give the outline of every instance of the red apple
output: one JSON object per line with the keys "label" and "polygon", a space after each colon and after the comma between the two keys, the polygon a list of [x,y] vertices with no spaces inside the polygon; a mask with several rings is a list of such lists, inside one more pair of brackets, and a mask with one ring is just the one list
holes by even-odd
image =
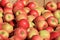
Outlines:
{"label": "red apple", "polygon": [[7,0],[1,0],[1,4],[3,7],[7,4],[6,3],[10,2]]}
{"label": "red apple", "polygon": [[39,36],[39,35],[35,35],[30,39],[33,40],[43,40],[42,37]]}
{"label": "red apple", "polygon": [[13,14],[13,13],[12,9],[8,8],[4,8],[4,14],[10,13]]}
{"label": "red apple", "polygon": [[39,32],[37,31],[38,30],[32,27],[31,26],[28,30],[28,39],[30,39],[35,35],[39,35]]}
{"label": "red apple", "polygon": [[37,5],[33,2],[29,2],[27,6],[28,7],[31,9],[34,9],[36,6]]}
{"label": "red apple", "polygon": [[4,39],[8,38],[9,37],[9,33],[8,32],[4,30],[0,30],[0,35],[2,35]]}
{"label": "red apple", "polygon": [[4,20],[8,22],[12,21],[14,19],[14,15],[9,13],[4,15]]}
{"label": "red apple", "polygon": [[54,17],[52,16],[47,19],[48,24],[52,27],[56,27],[58,24],[58,20]]}
{"label": "red apple", "polygon": [[60,35],[59,32],[55,31],[53,32],[51,32],[50,37],[52,39],[53,39],[59,36]]}
{"label": "red apple", "polygon": [[39,16],[34,19],[34,23],[41,21],[39,20],[44,20],[46,19],[42,16]]}
{"label": "red apple", "polygon": [[38,21],[36,24],[35,22],[36,27],[38,30],[42,30],[48,27],[48,23],[44,20],[42,20]]}
{"label": "red apple", "polygon": [[57,7],[56,3],[50,1],[50,3],[49,1],[46,5],[46,9],[51,11],[55,11],[57,8]]}
{"label": "red apple", "polygon": [[9,2],[7,3],[6,3],[5,7],[8,8],[14,9],[13,8],[13,4]]}
{"label": "red apple", "polygon": [[0,6],[0,17],[3,17],[3,10]]}
{"label": "red apple", "polygon": [[49,31],[50,33],[54,31],[55,30],[51,27],[47,27],[45,30]]}
{"label": "red apple", "polygon": [[0,30],[2,30],[2,24],[0,24]]}
{"label": "red apple", "polygon": [[9,24],[13,26],[15,26],[13,21],[10,21]]}
{"label": "red apple", "polygon": [[27,35],[27,31],[25,29],[21,28],[18,28],[16,29],[14,34],[19,37],[23,39],[26,39]]}
{"label": "red apple", "polygon": [[8,23],[4,23],[2,26],[2,29],[8,32],[9,33],[11,33],[13,30],[13,26]]}
{"label": "red apple", "polygon": [[60,2],[57,2],[57,8],[60,9]]}
{"label": "red apple", "polygon": [[0,40],[3,40],[4,39],[2,35],[0,35]]}
{"label": "red apple", "polygon": [[59,36],[55,38],[57,39],[55,40],[60,40],[60,36]]}
{"label": "red apple", "polygon": [[31,10],[30,11],[28,15],[33,15],[35,17],[39,16],[38,11],[33,9]]}
{"label": "red apple", "polygon": [[45,12],[42,16],[47,20],[49,17],[54,16],[51,12]]}
{"label": "red apple", "polygon": [[39,31],[40,36],[44,39],[46,39],[44,40],[50,39],[50,32],[49,32],[46,30],[43,30]]}
{"label": "red apple", "polygon": [[0,24],[3,24],[3,18],[0,17]]}
{"label": "red apple", "polygon": [[29,24],[28,20],[24,19],[21,19],[21,20],[17,22],[17,26],[21,28],[21,27],[25,29],[28,29],[29,28]]}
{"label": "red apple", "polygon": [[21,14],[17,16],[16,17],[16,21],[20,21],[22,19],[27,19],[27,16],[22,14]]}

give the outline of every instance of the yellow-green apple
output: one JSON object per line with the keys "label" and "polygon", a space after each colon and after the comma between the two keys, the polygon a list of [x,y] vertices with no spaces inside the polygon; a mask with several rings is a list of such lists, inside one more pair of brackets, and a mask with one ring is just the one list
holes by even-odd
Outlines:
{"label": "yellow-green apple", "polygon": [[8,13],[4,15],[4,20],[8,22],[12,21],[13,19],[14,21],[14,15],[9,13]]}
{"label": "yellow-green apple", "polygon": [[57,8],[60,9],[60,2],[57,2]]}
{"label": "yellow-green apple", "polygon": [[38,35],[34,35],[31,39],[32,40],[43,40],[43,38]]}
{"label": "yellow-green apple", "polygon": [[7,3],[6,3],[5,7],[8,8],[14,9],[13,8],[13,4],[9,2]]}
{"label": "yellow-green apple", "polygon": [[47,12],[51,13],[50,12],[52,11],[48,10],[44,9],[46,10],[42,11],[42,15],[43,14]]}
{"label": "yellow-green apple", "polygon": [[60,35],[60,33],[57,31],[53,31],[55,32],[51,32],[50,35],[50,39],[54,39]]}
{"label": "yellow-green apple", "polygon": [[38,22],[42,20],[46,20],[45,19],[43,16],[39,16],[34,19],[34,23]]}
{"label": "yellow-green apple", "polygon": [[58,24],[58,22],[57,18],[56,18],[53,16],[52,16],[47,19],[48,25],[52,27],[56,27]]}
{"label": "yellow-green apple", "polygon": [[25,15],[21,14],[15,17],[17,18],[14,20],[19,21],[22,19],[27,19],[27,16]]}
{"label": "yellow-green apple", "polygon": [[39,30],[39,35],[44,39],[46,39],[44,40],[50,39],[50,32],[49,32],[46,30],[41,30],[40,32]]}
{"label": "yellow-green apple", "polygon": [[9,33],[8,32],[4,30],[0,30],[0,35],[2,35],[4,39],[8,38],[9,37]]}
{"label": "yellow-green apple", "polygon": [[60,36],[56,37],[56,39],[54,40],[60,40]]}
{"label": "yellow-green apple", "polygon": [[45,9],[44,8],[44,7],[39,6],[34,9],[37,10],[40,16],[41,14]]}
{"label": "yellow-green apple", "polygon": [[51,12],[45,12],[42,16],[47,20],[49,17],[54,16]]}
{"label": "yellow-green apple", "polygon": [[42,30],[48,27],[48,23],[44,20],[41,20],[35,23],[36,26],[35,26],[38,30]]}
{"label": "yellow-green apple", "polygon": [[13,14],[13,13],[12,9],[8,8],[5,7],[4,10],[4,14],[10,13]]}
{"label": "yellow-green apple", "polygon": [[27,35],[27,30],[26,30],[22,28],[18,28],[16,29],[14,34],[19,37],[23,39],[26,39]]}
{"label": "yellow-green apple", "polygon": [[28,21],[32,22],[35,18],[33,15],[28,15],[27,17]]}
{"label": "yellow-green apple", "polygon": [[3,10],[0,6],[0,17],[3,17]]}
{"label": "yellow-green apple", "polygon": [[37,10],[32,9],[31,11],[30,9],[30,13],[29,11],[28,15],[32,15],[36,18],[38,15],[39,17],[39,14]]}
{"label": "yellow-green apple", "polygon": [[7,4],[6,3],[10,2],[7,0],[1,0],[1,4],[3,7]]}
{"label": "yellow-green apple", "polygon": [[31,10],[27,7],[24,7],[25,12],[28,14],[30,11]]}
{"label": "yellow-green apple", "polygon": [[30,2],[27,4],[27,8],[28,6],[31,10],[32,9],[36,8],[36,6],[35,2]]}
{"label": "yellow-green apple", "polygon": [[13,30],[13,26],[8,23],[3,23],[2,28],[4,30],[8,32],[9,33],[11,33]]}
{"label": "yellow-green apple", "polygon": [[60,10],[56,10],[54,13],[54,15],[58,20],[60,17]]}
{"label": "yellow-green apple", "polygon": [[55,3],[51,1],[46,4],[46,9],[51,11],[55,11],[57,8],[57,7],[56,3]]}
{"label": "yellow-green apple", "polygon": [[21,28],[28,29],[29,27],[29,23],[27,19],[21,19],[21,20],[17,22],[17,26]]}
{"label": "yellow-green apple", "polygon": [[39,35],[39,31],[38,33],[37,29],[31,27],[27,30],[28,32],[28,39],[30,39],[35,35]]}
{"label": "yellow-green apple", "polygon": [[50,33],[54,31],[55,30],[51,27],[47,27],[45,30],[49,31]]}

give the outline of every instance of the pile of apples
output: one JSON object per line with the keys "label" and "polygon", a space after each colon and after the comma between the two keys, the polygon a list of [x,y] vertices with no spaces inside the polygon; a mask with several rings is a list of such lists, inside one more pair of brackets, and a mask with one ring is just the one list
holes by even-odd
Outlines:
{"label": "pile of apples", "polygon": [[1,0],[0,3],[0,40],[60,40],[60,2],[55,3],[51,1],[49,2],[44,6],[39,6],[38,3],[34,2],[29,2],[29,0],[18,0],[14,3],[9,2],[9,0]]}

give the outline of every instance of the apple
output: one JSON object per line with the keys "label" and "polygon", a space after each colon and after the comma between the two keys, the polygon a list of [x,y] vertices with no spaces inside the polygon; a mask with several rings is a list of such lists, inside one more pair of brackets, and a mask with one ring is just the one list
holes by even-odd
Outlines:
{"label": "apple", "polygon": [[43,40],[42,37],[39,36],[39,35],[35,35],[30,39],[33,40]]}
{"label": "apple", "polygon": [[45,19],[43,16],[39,16],[34,19],[34,23],[38,22],[42,20],[46,20]]}
{"label": "apple", "polygon": [[41,15],[41,13],[45,10],[44,7],[40,6],[39,6],[34,9],[38,11],[39,15]]}
{"label": "apple", "polygon": [[40,32],[39,30],[39,34],[43,39],[47,40],[45,39],[50,39],[50,32],[49,32],[46,30],[41,30]]}
{"label": "apple", "polygon": [[60,2],[57,2],[57,8],[60,9]]}
{"label": "apple", "polygon": [[60,40],[60,36],[59,35],[56,39],[56,40]]}
{"label": "apple", "polygon": [[31,27],[27,30],[28,32],[28,39],[30,39],[35,35],[39,35],[39,32],[37,31],[38,30],[32,27]]}
{"label": "apple", "polygon": [[0,24],[0,30],[2,30],[2,24]]}
{"label": "apple", "polygon": [[8,8],[14,9],[13,8],[13,4],[9,2],[7,3],[6,3],[5,7]]}
{"label": "apple", "polygon": [[10,2],[7,0],[1,0],[1,4],[3,7],[7,4],[6,3]]}
{"label": "apple", "polygon": [[48,18],[47,21],[49,25],[49,26],[54,27],[56,27],[58,25],[58,21],[57,18],[56,18],[52,16]]}
{"label": "apple", "polygon": [[4,20],[8,22],[12,21],[13,19],[14,21],[14,15],[9,13],[8,13],[4,15]]}
{"label": "apple", "polygon": [[8,23],[3,23],[2,28],[4,30],[8,32],[9,33],[11,33],[13,30],[13,26]]}
{"label": "apple", "polygon": [[60,17],[60,10],[56,10],[54,13],[54,15],[58,20]]}
{"label": "apple", "polygon": [[29,2],[27,5],[28,8],[33,9],[37,6],[36,5],[34,2]]}
{"label": "apple", "polygon": [[30,8],[26,7],[24,7],[25,12],[28,14],[30,12]]}
{"label": "apple", "polygon": [[28,29],[29,28],[29,24],[28,20],[24,19],[21,19],[21,20],[17,22],[17,26],[21,28],[21,27],[25,29]]}
{"label": "apple", "polygon": [[54,31],[55,30],[51,27],[47,27],[45,30],[49,31],[50,33]]}
{"label": "apple", "polygon": [[0,35],[0,40],[3,40],[4,39],[2,35]]}
{"label": "apple", "polygon": [[9,24],[13,26],[15,26],[13,21],[10,21]]}
{"label": "apple", "polygon": [[27,17],[28,21],[32,22],[35,18],[33,15],[28,15]]}
{"label": "apple", "polygon": [[0,6],[0,17],[3,17],[3,10]]}
{"label": "apple", "polygon": [[38,30],[42,30],[48,27],[48,24],[45,20],[41,20],[36,23],[34,24],[37,26],[35,26]]}
{"label": "apple", "polygon": [[50,33],[50,38],[53,39],[59,36],[60,35],[59,32],[55,31]]}
{"label": "apple", "polygon": [[5,7],[4,10],[4,14],[10,13],[13,14],[13,13],[12,9],[8,8]]}
{"label": "apple", "polygon": [[55,3],[51,1],[46,4],[46,9],[51,11],[55,11],[57,8],[57,7],[56,3]]}
{"label": "apple", "polygon": [[22,14],[21,14],[17,16],[16,17],[16,21],[20,21],[22,19],[27,19],[27,16]]}
{"label": "apple", "polygon": [[49,17],[54,16],[51,12],[45,12],[42,16],[47,20]]}
{"label": "apple", "polygon": [[33,9],[31,10],[30,11],[28,15],[33,15],[35,17],[39,16],[38,11]]}
{"label": "apple", "polygon": [[26,39],[27,35],[27,31],[25,29],[21,28],[17,28],[14,33],[15,35],[23,39]]}
{"label": "apple", "polygon": [[3,18],[0,17],[0,24],[3,24]]}
{"label": "apple", "polygon": [[4,39],[8,38],[9,37],[9,33],[8,32],[4,30],[0,30],[0,35],[2,35]]}

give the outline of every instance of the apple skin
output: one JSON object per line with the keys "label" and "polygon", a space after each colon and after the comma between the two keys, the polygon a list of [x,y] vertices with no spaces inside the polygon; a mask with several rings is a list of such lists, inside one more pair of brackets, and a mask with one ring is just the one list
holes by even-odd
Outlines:
{"label": "apple skin", "polygon": [[27,16],[22,14],[19,15],[15,17],[17,18],[15,19],[17,22],[23,19],[27,19]]}
{"label": "apple skin", "polygon": [[11,21],[8,23],[14,27],[15,26],[13,21]]}
{"label": "apple skin", "polygon": [[9,13],[5,14],[3,18],[4,18],[5,21],[9,22],[13,20],[14,20],[14,16],[15,15]]}
{"label": "apple skin", "polygon": [[28,39],[30,39],[35,35],[39,35],[39,32],[37,31],[38,30],[32,27],[31,27],[27,30],[28,32]]}
{"label": "apple skin", "polygon": [[49,17],[54,16],[51,12],[46,12],[42,15],[45,19],[46,21]]}
{"label": "apple skin", "polygon": [[3,40],[4,39],[2,35],[0,35],[0,40]]}
{"label": "apple skin", "polygon": [[53,32],[51,32],[50,35],[50,39],[53,39],[59,36],[60,35],[59,32],[55,31]]}
{"label": "apple skin", "polygon": [[48,23],[44,20],[40,20],[42,21],[37,21],[39,22],[35,23],[36,27],[38,30],[42,30],[48,27]]}
{"label": "apple skin", "polygon": [[60,2],[57,2],[57,8],[60,9]]}
{"label": "apple skin", "polygon": [[57,8],[57,7],[56,3],[55,3],[51,1],[46,4],[46,9],[51,11],[55,11]]}
{"label": "apple skin", "polygon": [[35,24],[36,23],[39,21],[44,20],[46,19],[42,16],[39,16],[37,17],[33,20]]}
{"label": "apple skin", "polygon": [[33,40],[43,40],[42,37],[39,36],[39,35],[35,35],[30,39]]}
{"label": "apple skin", "polygon": [[10,2],[7,0],[1,0],[1,4],[3,7],[7,4],[6,3]]}
{"label": "apple skin", "polygon": [[28,15],[32,15],[36,18],[38,15],[39,17],[38,11],[33,9],[31,10],[30,11]]}
{"label": "apple skin", "polygon": [[60,17],[60,10],[56,10],[54,13],[54,15],[58,20]]}
{"label": "apple skin", "polygon": [[59,36],[54,40],[60,40],[60,36]]}
{"label": "apple skin", "polygon": [[58,21],[57,18],[56,18],[52,16],[48,18],[47,21],[49,25],[49,26],[54,27],[56,27],[58,25]]}
{"label": "apple skin", "polygon": [[19,37],[23,39],[26,39],[27,35],[27,31],[25,29],[21,28],[18,28],[16,29],[14,34]]}
{"label": "apple skin", "polygon": [[47,27],[45,30],[49,31],[50,33],[54,31],[55,30],[51,27]]}
{"label": "apple skin", "polygon": [[8,38],[9,37],[9,33],[8,32],[4,30],[0,30],[0,35],[2,35],[4,39]]}
{"label": "apple skin", "polygon": [[0,6],[0,17],[3,17],[3,10]]}
{"label": "apple skin", "polygon": [[13,30],[13,26],[8,23],[3,23],[2,28],[4,30],[8,32],[9,33],[11,33]]}
{"label": "apple skin", "polygon": [[27,5],[28,8],[33,9],[37,6],[36,5],[34,2],[29,2]]}
{"label": "apple skin", "polygon": [[46,30],[41,30],[40,32],[39,30],[39,35],[44,39],[46,39],[44,40],[50,39],[50,32],[49,32]]}
{"label": "apple skin", "polygon": [[3,24],[3,18],[0,17],[0,24]]}

